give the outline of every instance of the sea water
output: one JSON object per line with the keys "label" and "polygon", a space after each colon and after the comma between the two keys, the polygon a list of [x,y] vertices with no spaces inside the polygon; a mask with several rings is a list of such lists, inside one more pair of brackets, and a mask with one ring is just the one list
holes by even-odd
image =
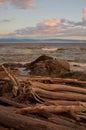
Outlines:
{"label": "sea water", "polygon": [[14,62],[20,63],[18,62],[23,63],[28,63],[34,60],[40,56],[40,55],[45,54],[49,56],[52,56],[53,58],[66,60],[70,63],[71,67],[71,70],[73,70],[86,71],[86,43],[30,43],[32,44],[28,43],[3,43],[1,44],[0,42],[0,64],[5,63],[13,63],[11,62],[16,63]]}

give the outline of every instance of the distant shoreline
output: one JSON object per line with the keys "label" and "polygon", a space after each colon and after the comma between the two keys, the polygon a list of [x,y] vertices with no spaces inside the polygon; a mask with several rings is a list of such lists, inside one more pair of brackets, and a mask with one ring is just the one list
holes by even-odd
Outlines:
{"label": "distant shoreline", "polygon": [[23,39],[9,38],[2,38],[1,40],[0,38],[0,43],[86,43],[86,40],[82,40],[84,39],[80,40],[64,39]]}

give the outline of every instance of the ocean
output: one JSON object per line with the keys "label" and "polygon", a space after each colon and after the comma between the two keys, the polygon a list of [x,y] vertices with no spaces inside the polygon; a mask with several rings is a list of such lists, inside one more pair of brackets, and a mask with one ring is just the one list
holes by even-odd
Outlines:
{"label": "ocean", "polygon": [[73,70],[86,71],[86,43],[0,43],[0,64],[5,63],[16,63],[14,62],[21,63],[27,63],[32,61],[39,57],[40,55],[45,54],[49,56],[52,56],[53,58],[66,60],[70,63],[71,67],[71,70]]}

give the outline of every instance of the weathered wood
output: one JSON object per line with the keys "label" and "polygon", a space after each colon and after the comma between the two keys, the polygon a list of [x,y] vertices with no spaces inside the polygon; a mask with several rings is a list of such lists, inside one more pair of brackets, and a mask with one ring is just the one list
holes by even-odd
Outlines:
{"label": "weathered wood", "polygon": [[86,124],[81,125],[72,118],[71,119],[71,115],[70,115],[67,117],[63,116],[59,114],[60,115],[51,114],[51,116],[47,119],[50,121],[57,124],[66,126],[71,128],[71,127],[79,130],[80,129],[84,130],[85,128],[84,129],[85,125]]}
{"label": "weathered wood", "polygon": [[49,83],[56,84],[61,83],[72,84],[79,85],[81,87],[86,87],[86,81],[80,81],[76,79],[60,78],[55,78],[47,77],[37,76],[33,76],[29,78],[29,80],[34,81],[36,81],[44,83]]}
{"label": "weathered wood", "polygon": [[35,107],[28,107],[17,110],[16,113],[21,114],[35,113],[39,113],[37,114],[41,113],[45,113],[46,116],[46,113],[63,113],[64,112],[70,114],[75,120],[80,121],[80,118],[82,118],[86,120],[86,116],[84,115],[80,115],[76,113],[83,112],[85,112],[86,114],[86,103],[82,103],[84,104],[75,105],[67,106],[63,105],[65,106],[60,105],[54,106],[56,105],[45,106],[47,105],[42,105],[42,104],[34,106]]}
{"label": "weathered wood", "polygon": [[57,113],[68,112],[66,113],[71,112],[86,112],[86,103],[85,103],[78,105],[66,106],[56,105],[58,106],[52,105],[48,106],[41,104],[36,105],[31,107],[22,108],[18,110],[17,109],[17,113],[21,114],[34,113],[39,113],[43,111],[47,113]]}
{"label": "weathered wood", "polygon": [[0,104],[9,106],[13,106],[18,108],[22,108],[26,106],[28,106],[20,103],[18,103],[16,102],[11,100],[4,97],[0,97]]}
{"label": "weathered wood", "polygon": [[53,105],[61,105],[65,106],[63,105],[67,106],[71,105],[69,106],[74,105],[80,105],[78,104],[83,103],[85,102],[75,101],[62,100],[55,100],[47,99],[44,101],[48,103],[46,104]]}
{"label": "weathered wood", "polygon": [[3,64],[2,67],[5,72],[8,76],[12,82],[13,84],[13,93],[16,97],[17,96],[18,90],[18,88],[19,90],[18,85],[14,78],[7,70],[4,66]]}
{"label": "weathered wood", "polygon": [[67,85],[57,84],[46,84],[38,82],[31,82],[30,80],[30,85],[31,83],[32,87],[40,88],[48,91],[56,91],[54,92],[58,91],[56,92],[61,91],[66,91],[79,93],[84,94],[86,94],[86,88],[83,88],[71,86]]}
{"label": "weathered wood", "polygon": [[49,99],[58,100],[63,100],[76,101],[84,101],[85,103],[86,99],[86,95],[81,94],[77,93],[67,92],[52,92],[48,91],[38,88],[32,88],[32,91],[38,94],[40,97]]}
{"label": "weathered wood", "polygon": [[58,125],[47,121],[41,120],[43,119],[38,119],[30,117],[28,117],[18,114],[14,113],[16,112],[10,109],[8,109],[5,107],[0,106],[0,124],[5,126],[6,127],[13,128],[17,130],[29,130],[27,129],[32,130],[63,130],[63,128],[70,130],[74,130],[73,129],[72,127],[71,129],[66,127],[67,126],[62,126],[58,124]]}
{"label": "weathered wood", "polygon": [[[79,87],[84,87],[85,89],[86,85],[86,81],[82,81],[75,79],[61,78],[52,78],[48,77],[34,76],[36,77],[32,76],[34,77],[31,77],[27,78],[29,77],[25,78],[24,77],[22,78],[18,78],[17,81],[20,82],[26,81],[26,80],[35,82],[35,81],[48,84],[67,84],[65,85],[69,84],[72,84],[72,86],[77,85]],[[4,79],[0,79],[0,80],[4,80],[5,81],[10,79],[6,78],[2,78]]]}
{"label": "weathered wood", "polygon": [[86,120],[86,114],[82,113],[84,114],[79,114],[77,115],[78,117],[83,119]]}
{"label": "weathered wood", "polygon": [[27,129],[32,130],[64,130],[62,129],[67,130],[74,130],[75,127],[76,129],[77,130],[82,130],[80,129],[84,130],[86,129],[84,123],[81,125],[81,123],[79,123],[73,120],[69,117],[70,118],[64,117],[60,118],[59,116],[55,116],[55,115],[49,117],[49,119],[44,121],[41,117],[41,119],[33,118],[35,117],[30,117],[30,114],[29,117],[23,116],[25,115],[16,114],[14,110],[14,108],[11,108],[0,106],[0,124],[6,127],[11,128],[18,130],[29,130]]}
{"label": "weathered wood", "polygon": [[[21,82],[29,80],[27,81],[33,81],[34,82],[35,81],[43,83],[57,84],[61,83],[59,84],[72,84],[74,85],[72,86],[77,85],[80,87],[86,87],[86,81],[82,81],[75,79],[61,78],[55,78],[47,77],[35,76],[31,76],[28,78],[29,77],[18,78],[18,81]],[[5,78],[2,79],[2,77],[0,80],[9,80],[7,77]]]}
{"label": "weathered wood", "polygon": [[[7,99],[4,97],[0,97],[0,124],[5,126],[6,127],[12,128],[18,130],[29,130],[27,129],[34,130],[75,130],[73,129],[80,130],[85,130],[86,128],[86,124],[84,123],[86,120],[86,88],[81,88],[82,85],[82,87],[86,87],[86,82],[84,81],[80,81],[76,79],[54,78],[46,77],[36,76],[21,78],[16,79],[16,77],[7,69],[2,65],[2,67],[8,76],[3,79],[0,80],[6,82],[9,80],[13,83],[13,90],[15,91],[12,91],[16,98],[12,99],[13,98],[11,94],[10,95],[12,88],[9,93],[4,92],[3,96],[7,96],[9,98]],[[30,98],[30,103],[33,103],[34,100],[34,104],[35,105],[31,104],[27,107],[26,105],[19,103],[15,102],[18,101],[23,101],[21,100],[28,102],[29,100]],[[63,117],[60,120],[59,115]],[[41,103],[37,105],[36,104],[37,102]],[[3,87],[3,84],[1,84],[1,87]],[[5,107],[6,104],[9,107]],[[76,121],[80,121],[80,124]],[[80,126],[82,122],[83,126]],[[24,115],[19,115],[21,114],[26,114]],[[9,89],[10,85],[8,85]],[[74,86],[78,85],[77,86],[77,87]]]}

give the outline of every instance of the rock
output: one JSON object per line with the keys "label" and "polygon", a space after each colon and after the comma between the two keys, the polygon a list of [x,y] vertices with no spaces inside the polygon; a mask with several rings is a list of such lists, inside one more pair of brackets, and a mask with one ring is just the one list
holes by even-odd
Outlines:
{"label": "rock", "polygon": [[66,73],[70,71],[70,66],[68,62],[63,60],[58,59],[54,59],[51,57],[45,56],[47,55],[43,55],[41,56],[37,59],[31,63],[29,67],[30,67],[31,73],[30,71],[31,75],[33,75],[46,76],[57,77],[62,74]]}
{"label": "rock", "polygon": [[53,59],[53,58],[49,56],[42,54],[44,55],[39,56],[36,60],[30,63],[27,63],[23,66],[26,67],[26,70],[30,69],[30,67],[37,63],[41,61],[50,60],[48,59]]}
{"label": "rock", "polygon": [[45,55],[41,55],[41,56],[36,59],[36,60],[31,63],[31,65],[32,65],[38,62],[47,60],[54,59],[52,57]]}

